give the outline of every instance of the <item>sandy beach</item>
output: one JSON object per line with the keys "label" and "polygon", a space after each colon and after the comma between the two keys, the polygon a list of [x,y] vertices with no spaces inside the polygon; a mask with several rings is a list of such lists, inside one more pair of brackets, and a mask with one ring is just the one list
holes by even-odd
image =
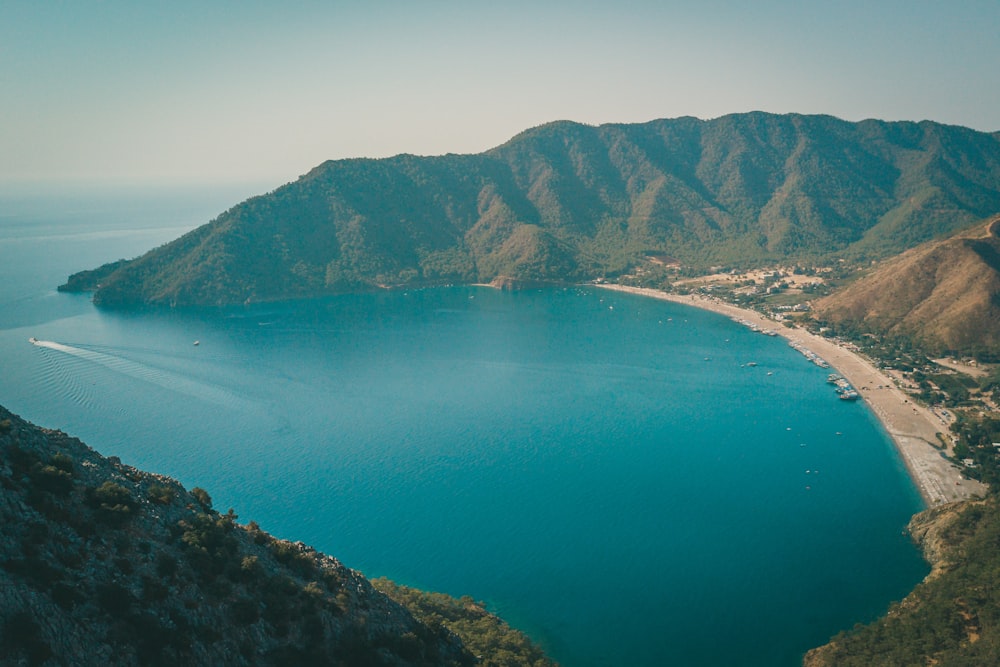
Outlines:
{"label": "sandy beach", "polygon": [[755,311],[741,308],[707,297],[669,294],[654,289],[605,284],[597,287],[665,300],[713,311],[730,317],[744,320],[761,328],[773,330],[786,339],[816,354],[851,383],[878,418],[894,442],[925,502],[928,507],[984,495],[986,488],[980,482],[963,478],[961,469],[942,456],[943,439],[937,434],[947,435],[949,429],[946,421],[924,406],[915,403],[897,387],[891,378],[862,357],[830,340],[813,334],[798,327],[790,328]]}

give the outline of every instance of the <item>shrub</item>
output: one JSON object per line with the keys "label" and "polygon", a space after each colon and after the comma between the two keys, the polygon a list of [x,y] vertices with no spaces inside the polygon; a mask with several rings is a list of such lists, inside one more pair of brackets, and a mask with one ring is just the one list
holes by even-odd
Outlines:
{"label": "shrub", "polygon": [[116,483],[107,480],[94,490],[92,494],[92,503],[102,509],[114,509],[120,507],[127,507],[131,508],[135,503],[128,489]]}
{"label": "shrub", "polygon": [[114,525],[118,525],[130,518],[136,503],[128,489],[114,482],[106,481],[90,493],[90,504],[97,509],[104,520]]}
{"label": "shrub", "polygon": [[28,664],[42,664],[54,654],[42,635],[41,629],[30,612],[26,610],[14,613],[7,617],[2,634],[0,655],[9,660],[14,664],[20,664],[19,658],[23,656]]}
{"label": "shrub", "polygon": [[123,616],[131,607],[134,601],[132,596],[128,589],[121,585],[116,583],[107,583],[99,586],[97,590],[97,598],[99,607],[104,611],[109,614],[116,617]]}
{"label": "shrub", "polygon": [[157,559],[156,569],[159,576],[166,579],[172,579],[178,569],[178,561],[172,556],[162,551],[158,556]]}
{"label": "shrub", "polygon": [[51,465],[43,465],[39,463],[32,467],[30,474],[30,478],[37,488],[46,491],[55,495],[65,496],[72,490],[73,482],[73,478],[71,473]]}
{"label": "shrub", "polygon": [[232,534],[234,527],[231,519],[226,516],[216,518],[209,514],[197,514],[178,523],[183,530],[181,537],[186,558],[206,582],[225,571],[231,563],[234,570],[238,567],[237,562],[238,543]]}
{"label": "shrub", "polygon": [[255,600],[248,598],[242,598],[237,600],[232,604],[231,609],[232,615],[235,622],[240,625],[249,625],[257,622],[260,617],[259,606]]}
{"label": "shrub", "polygon": [[200,487],[195,487],[191,489],[190,493],[201,506],[203,510],[207,511],[212,508],[212,499],[207,491]]}
{"label": "shrub", "polygon": [[172,502],[176,495],[176,491],[172,488],[162,485],[151,485],[147,492],[147,497],[151,502],[162,505],[167,505]]}
{"label": "shrub", "polygon": [[52,598],[55,603],[65,610],[70,610],[78,603],[84,600],[86,596],[80,591],[78,587],[65,582],[58,582],[52,586],[51,594]]}
{"label": "shrub", "polygon": [[69,456],[62,452],[58,452],[53,455],[50,461],[51,465],[58,469],[66,472],[72,475],[75,471],[74,460]]}
{"label": "shrub", "polygon": [[142,581],[143,587],[142,598],[144,602],[156,602],[164,600],[168,597],[170,590],[164,583],[157,579],[143,574]]}

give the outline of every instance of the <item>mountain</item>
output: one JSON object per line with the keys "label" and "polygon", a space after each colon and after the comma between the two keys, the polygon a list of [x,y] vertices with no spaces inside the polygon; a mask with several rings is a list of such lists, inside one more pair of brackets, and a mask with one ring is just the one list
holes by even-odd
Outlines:
{"label": "mountain", "polygon": [[105,306],[231,304],[385,287],[510,279],[516,280],[569,281],[622,274],[651,256],[667,255],[695,268],[725,263],[747,267],[782,260],[887,257],[1000,212],[1000,136],[931,122],[842,121],[828,116],[776,115],[756,112],[703,121],[693,117],[593,127],[564,121],[533,128],[482,154],[327,161],[294,182],[235,206],[209,223],[141,257],[73,275],[61,290],[95,290],[94,302]]}
{"label": "mountain", "polygon": [[938,241],[928,242],[879,264],[869,273],[854,283],[813,304],[813,315],[840,328],[848,327],[862,332],[906,336],[915,339],[923,347],[932,351],[977,354],[990,351],[1000,353],[1000,216],[987,223]]}
{"label": "mountain", "polygon": [[303,544],[274,539],[255,524],[239,525],[232,510],[223,515],[212,509],[209,493],[197,488],[187,491],[173,479],[144,472],[104,457],[65,433],[35,427],[0,407],[0,631],[0,663],[12,665],[384,665],[400,666],[515,665],[542,667],[552,664],[530,642],[468,599],[459,601],[380,583],[406,606],[377,591],[365,577]]}

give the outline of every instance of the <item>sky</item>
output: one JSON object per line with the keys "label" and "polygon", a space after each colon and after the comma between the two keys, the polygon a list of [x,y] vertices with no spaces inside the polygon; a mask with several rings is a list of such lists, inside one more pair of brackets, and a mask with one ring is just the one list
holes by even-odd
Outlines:
{"label": "sky", "polygon": [[771,0],[461,1],[328,0],[324,2],[52,0],[0,1],[0,183],[202,184],[255,183],[276,188],[328,159],[479,152],[500,144],[527,128],[562,119],[591,124],[636,122],[690,115],[705,119],[751,110],[830,114],[844,119],[929,120],[993,132],[1000,130],[1000,3],[995,0]]}

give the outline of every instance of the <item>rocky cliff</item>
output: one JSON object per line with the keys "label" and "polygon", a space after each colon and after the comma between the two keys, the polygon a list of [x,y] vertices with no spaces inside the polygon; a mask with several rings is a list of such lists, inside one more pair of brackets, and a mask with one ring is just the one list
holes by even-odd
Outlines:
{"label": "rocky cliff", "polygon": [[[0,635],[0,663],[34,665],[453,665],[492,664],[488,654],[477,659],[445,624],[419,622],[406,608],[375,589],[362,575],[303,544],[277,540],[252,523],[241,526],[232,510],[222,515],[212,508],[209,493],[196,488],[189,491],[173,479],[144,472],[103,456],[64,433],[35,427],[0,407]],[[534,648],[530,659],[507,664],[548,664]],[[478,607],[473,611],[478,624],[488,615]],[[502,625],[494,616],[486,622]]]}
{"label": "rocky cliff", "polygon": [[860,667],[914,665],[996,665],[1000,658],[1000,559],[996,547],[1000,534],[1000,509],[996,495],[983,500],[959,502],[929,509],[913,517],[908,528],[932,566],[932,572],[902,601],[891,606],[886,615],[869,625],[860,625],[833,638],[830,643],[809,652],[804,659],[804,667]]}

